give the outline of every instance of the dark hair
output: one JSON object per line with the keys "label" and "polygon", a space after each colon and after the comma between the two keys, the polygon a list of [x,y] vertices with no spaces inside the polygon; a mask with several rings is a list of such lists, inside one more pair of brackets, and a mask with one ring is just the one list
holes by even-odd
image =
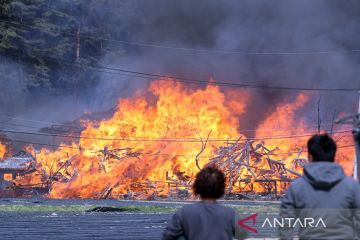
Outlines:
{"label": "dark hair", "polygon": [[217,199],[222,197],[224,193],[225,189],[225,177],[224,173],[220,170],[213,166],[207,166],[197,173],[195,181],[193,185],[193,188],[195,195],[200,195],[201,198],[206,198]]}
{"label": "dark hair", "polygon": [[317,162],[319,161],[334,162],[335,158],[336,150],[337,149],[335,141],[327,134],[318,134],[320,135],[315,135],[311,137],[308,141],[307,145],[308,149],[308,153],[313,157],[312,161]]}

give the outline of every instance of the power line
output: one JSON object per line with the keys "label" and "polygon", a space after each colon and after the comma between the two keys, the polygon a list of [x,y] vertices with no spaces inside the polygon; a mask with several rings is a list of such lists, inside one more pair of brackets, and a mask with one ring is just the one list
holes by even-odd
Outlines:
{"label": "power line", "polygon": [[151,73],[142,72],[138,71],[116,68],[107,66],[92,66],[92,65],[69,61],[64,59],[51,57],[43,55],[37,55],[48,59],[53,60],[59,61],[74,67],[83,67],[95,69],[108,70],[115,71],[111,74],[118,74],[123,75],[123,73],[137,74],[131,77],[151,79],[155,79],[160,78],[163,80],[202,85],[211,85],[228,87],[245,88],[255,89],[270,90],[277,90],[300,91],[316,91],[339,92],[356,92],[360,91],[360,88],[307,88],[293,87],[275,86],[257,85],[242,83],[232,83],[226,82],[212,81],[197,79],[181,77],[170,75],[166,75]]}
{"label": "power line", "polygon": [[8,122],[10,123],[0,122],[0,125],[15,126],[21,127],[30,128],[38,130],[42,129],[41,128],[32,126],[25,125],[13,123]]}
{"label": "power line", "polygon": [[229,87],[246,88],[268,90],[279,90],[300,91],[316,91],[339,92],[356,92],[360,91],[360,88],[307,88],[293,87],[275,86],[257,85],[242,83],[234,83],[214,81],[203,80],[199,79],[187,78],[170,75],[165,75],[150,73],[143,72],[131,70],[121,69],[112,67],[104,66],[92,66],[86,65],[79,63],[80,66],[84,66],[86,67],[103,69],[107,70],[123,72],[133,74],[139,74],[131,77],[137,77],[144,78],[144,76],[147,78],[151,77],[152,78],[160,78],[163,80],[167,80],[185,83],[188,83],[204,85],[211,85]]}
{"label": "power line", "polygon": [[[97,150],[95,149],[87,149],[80,146],[76,147],[71,146],[67,145],[59,145],[53,144],[41,143],[29,141],[17,140],[13,140],[13,142],[17,142],[27,144],[45,146],[62,148],[75,149],[81,151],[88,151],[91,153],[99,153],[105,151],[102,149]],[[197,155],[195,154],[191,155],[185,154],[163,153],[149,153],[137,152],[141,155],[159,156],[180,157],[194,157]],[[306,149],[303,151],[297,151],[283,152],[275,153],[272,155],[287,155],[292,154],[307,153]],[[355,147],[355,145],[345,145],[341,146],[336,147],[338,148],[344,148]],[[208,159],[216,157],[216,155],[212,155],[214,156],[200,156],[200,158],[204,158]]]}
{"label": "power line", "polygon": [[[104,141],[119,141],[142,142],[202,142],[201,139],[191,138],[184,139],[178,138],[141,138],[137,137],[127,138],[111,138],[97,137],[83,136],[85,135],[79,136],[68,135],[56,134],[50,134],[30,132],[4,129],[0,129],[1,132],[16,134],[33,135],[37,136],[52,137],[72,138],[75,139],[88,139]],[[303,134],[301,135],[289,135],[269,137],[253,138],[247,138],[244,140],[257,141],[268,140],[285,139],[300,138],[312,136],[315,134]],[[234,142],[239,139],[209,139],[208,142]],[[333,134],[348,133],[352,130],[341,131],[333,132]]]}
{"label": "power line", "polygon": [[52,147],[65,148],[81,150],[88,151],[93,151],[91,150],[82,148],[79,146],[80,147],[75,147],[67,145],[60,145],[54,144],[40,143],[31,141],[27,141],[14,139],[13,141],[13,139],[10,141],[15,142],[27,144],[37,145],[44,146]]}
{"label": "power line", "polygon": [[[100,37],[93,36],[80,33],[71,33],[66,31],[62,31],[54,29],[45,29],[41,27],[26,24],[15,21],[4,20],[0,20],[2,22],[30,28],[51,33],[56,33],[63,34],[71,36],[79,36],[83,38],[112,42],[118,43],[135,46],[165,49],[184,51],[200,53],[224,54],[241,55],[288,55],[319,55],[336,54],[355,53],[359,53],[360,49],[338,50],[340,49],[334,50],[308,51],[290,51],[278,52],[272,51],[268,52],[246,51],[227,50],[221,49],[207,49],[191,48],[171,46],[156,44],[129,41],[110,38]],[[53,24],[57,26],[59,25]]]}
{"label": "power line", "polygon": [[[84,130],[84,129],[78,126],[74,125],[70,125],[52,122],[46,121],[41,121],[30,119],[19,118],[15,117],[0,115],[0,118],[4,118],[18,120],[27,122],[32,122],[47,123],[52,125],[50,126],[64,126],[72,128],[78,128]],[[293,127],[291,128],[277,128],[257,129],[239,129],[237,130],[241,133],[248,132],[258,132],[256,131],[267,132],[282,131],[286,132],[289,131],[303,129],[300,127]],[[24,127],[31,128],[39,130],[44,130],[45,128],[49,128],[49,130],[53,131],[57,131],[61,132],[63,130],[59,129],[54,129],[47,127],[38,127],[27,125],[9,122],[0,122],[0,124],[6,125],[10,125]],[[333,125],[333,122],[325,122],[320,125],[322,126],[329,126]],[[318,125],[314,125],[307,125],[308,130],[311,130],[313,127],[315,131]],[[75,133],[81,133],[84,131],[75,131]]]}
{"label": "power line", "polygon": [[[0,125],[11,126],[19,127],[28,128],[34,129],[39,131],[44,130],[44,127],[38,127],[21,124],[13,123],[7,122],[9,123],[1,122],[0,121]],[[50,129],[52,133],[53,132],[58,132],[60,133],[64,131],[60,129]],[[73,130],[70,132],[75,133],[81,134],[83,132],[81,131],[73,131]]]}
{"label": "power line", "polygon": [[[57,123],[58,122],[45,121],[29,119],[22,118],[9,116],[4,115],[0,115],[0,118],[4,118],[8,119],[24,121],[28,122],[39,123],[51,124],[53,126],[64,126],[74,128],[82,129],[82,128],[76,125],[69,124]],[[15,125],[15,123],[6,123],[9,124]],[[25,127],[29,127],[28,125]],[[40,127],[39,129],[41,129]]]}
{"label": "power line", "polygon": [[258,85],[243,83],[235,83],[215,81],[201,80],[203,79],[188,78],[170,75],[159,74],[155,73],[150,73],[132,70],[116,68],[107,66],[95,66],[78,62],[68,61],[69,60],[44,55],[36,55],[50,60],[55,60],[64,63],[73,67],[78,67],[94,69],[106,70],[115,71],[113,72],[106,72],[112,74],[125,75],[122,73],[133,74],[137,75],[130,75],[130,77],[150,79],[159,78],[169,81],[173,81],[191,84],[206,85],[211,85],[228,87],[245,88],[255,89],[270,90],[276,90],[299,91],[316,91],[339,92],[356,92],[360,91],[360,88],[309,88],[277,86]]}

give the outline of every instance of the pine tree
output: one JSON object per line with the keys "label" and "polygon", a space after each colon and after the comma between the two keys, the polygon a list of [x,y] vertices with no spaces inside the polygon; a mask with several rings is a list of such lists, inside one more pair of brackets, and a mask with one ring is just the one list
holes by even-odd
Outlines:
{"label": "pine tree", "polygon": [[[83,66],[96,66],[102,57],[110,53],[119,57],[124,54],[122,46],[108,41],[101,40],[101,38],[119,38],[124,29],[122,22],[116,23],[115,29],[112,15],[104,14],[104,5],[107,6],[107,0],[5,0],[0,0],[0,55],[25,67],[27,88],[36,93],[41,93],[51,91],[61,94],[65,92],[76,94],[82,89],[91,88],[96,81],[97,73],[96,69]],[[121,7],[118,3],[117,7]]]}

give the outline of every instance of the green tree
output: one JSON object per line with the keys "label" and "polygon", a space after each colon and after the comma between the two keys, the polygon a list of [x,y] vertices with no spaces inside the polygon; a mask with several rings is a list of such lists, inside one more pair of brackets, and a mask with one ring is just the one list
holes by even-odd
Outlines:
{"label": "green tree", "polygon": [[83,65],[96,65],[99,59],[110,51],[110,48],[106,48],[107,42],[98,39],[97,36],[109,36],[110,34],[106,32],[111,27],[103,27],[107,24],[102,23],[99,14],[93,6],[99,6],[102,1],[98,0],[59,0],[55,1],[47,0],[0,0],[0,10],[1,14],[0,21],[0,54],[26,67],[27,85],[29,89],[35,92],[40,92],[45,89],[63,93],[67,91],[79,91],[79,88],[86,88],[92,86],[96,78],[96,72],[90,68],[78,67]]}

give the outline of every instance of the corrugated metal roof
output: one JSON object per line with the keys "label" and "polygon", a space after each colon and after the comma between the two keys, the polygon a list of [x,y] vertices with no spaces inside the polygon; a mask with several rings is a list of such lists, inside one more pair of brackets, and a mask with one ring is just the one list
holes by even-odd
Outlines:
{"label": "corrugated metal roof", "polygon": [[22,170],[27,170],[31,164],[34,160],[34,158],[32,157],[10,157],[12,158],[8,158],[1,162],[0,163],[0,170],[3,169]]}

